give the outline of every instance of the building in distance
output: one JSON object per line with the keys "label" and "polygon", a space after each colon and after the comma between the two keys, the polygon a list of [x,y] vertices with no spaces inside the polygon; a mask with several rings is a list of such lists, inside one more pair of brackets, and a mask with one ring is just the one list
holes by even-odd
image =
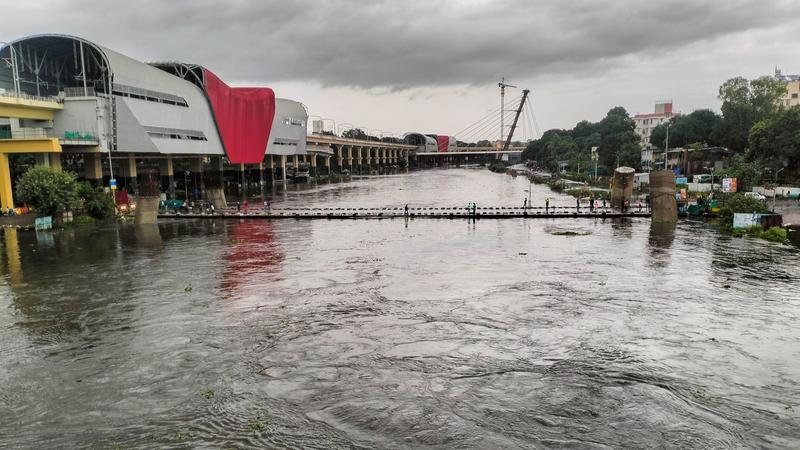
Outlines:
{"label": "building in distance", "polygon": [[784,75],[781,70],[776,67],[774,77],[778,80],[785,82],[787,86],[787,93],[781,100],[782,106],[789,107],[800,105],[800,75]]}

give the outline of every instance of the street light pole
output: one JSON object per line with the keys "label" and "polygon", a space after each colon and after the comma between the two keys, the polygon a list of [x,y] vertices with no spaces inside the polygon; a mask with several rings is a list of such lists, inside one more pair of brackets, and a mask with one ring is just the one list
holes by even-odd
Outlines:
{"label": "street light pole", "polygon": [[668,122],[666,125],[666,134],[665,145],[664,166],[664,170],[667,170],[668,150],[669,146],[669,131],[670,125]]}

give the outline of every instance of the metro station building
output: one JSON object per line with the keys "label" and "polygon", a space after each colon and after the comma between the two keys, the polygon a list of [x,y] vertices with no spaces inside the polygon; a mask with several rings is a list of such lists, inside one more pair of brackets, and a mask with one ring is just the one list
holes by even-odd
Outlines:
{"label": "metro station building", "polygon": [[26,37],[0,46],[0,202],[5,209],[13,206],[12,182],[32,163],[75,171],[79,177],[107,187],[113,175],[119,187],[135,193],[143,176],[156,176],[162,182],[162,191],[174,198],[178,189],[187,197],[205,189],[207,183],[240,192],[286,176],[286,165],[319,156],[306,148],[307,111],[300,102],[276,97],[272,89],[263,87],[231,87],[205,66],[177,62],[143,63],[78,37],[50,34]]}

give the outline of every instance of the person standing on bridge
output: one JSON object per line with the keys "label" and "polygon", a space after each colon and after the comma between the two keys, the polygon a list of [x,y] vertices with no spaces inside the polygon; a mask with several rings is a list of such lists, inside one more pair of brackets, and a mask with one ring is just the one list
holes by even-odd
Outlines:
{"label": "person standing on bridge", "polygon": [[243,212],[245,215],[249,213],[249,205],[247,200],[245,199],[242,205],[243,209]]}
{"label": "person standing on bridge", "polygon": [[576,200],[576,212],[579,213],[580,213],[580,197],[577,197]]}
{"label": "person standing on bridge", "polygon": [[594,198],[595,197],[591,196],[589,198],[589,204],[590,212],[594,213]]}
{"label": "person standing on bridge", "polygon": [[523,207],[523,209],[527,209],[527,198],[524,198]]}
{"label": "person standing on bridge", "polygon": [[405,216],[408,216],[409,214],[409,208],[408,204],[405,204],[404,212]]}
{"label": "person standing on bridge", "polygon": [[545,211],[547,215],[549,212],[549,203],[550,197],[546,198],[546,202],[545,206],[546,210]]}

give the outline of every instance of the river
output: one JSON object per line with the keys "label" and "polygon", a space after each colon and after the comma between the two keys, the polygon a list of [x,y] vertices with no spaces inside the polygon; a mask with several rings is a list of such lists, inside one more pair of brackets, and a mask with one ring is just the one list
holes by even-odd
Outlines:
{"label": "river", "polygon": [[[649,220],[593,220],[587,219],[274,221],[168,219],[150,230],[124,225],[43,233],[2,230],[0,297],[0,447],[5,448],[539,448],[543,447],[798,448],[800,438],[800,253],[796,247],[721,235],[702,222],[680,222],[675,229],[651,228]],[[290,187],[273,198],[273,205],[332,207],[410,206],[521,205],[529,182],[479,168],[422,171],[310,188]],[[574,200],[533,185],[533,204],[573,204]],[[553,235],[554,227],[591,234],[579,236]]]}

